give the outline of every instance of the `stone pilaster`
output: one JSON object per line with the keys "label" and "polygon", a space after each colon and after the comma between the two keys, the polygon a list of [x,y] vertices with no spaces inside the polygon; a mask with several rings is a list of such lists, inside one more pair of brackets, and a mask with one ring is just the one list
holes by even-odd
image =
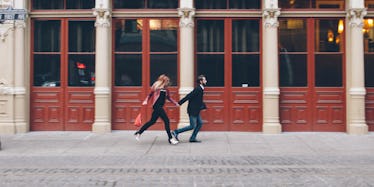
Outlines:
{"label": "stone pilaster", "polygon": [[[195,8],[179,8],[178,13],[180,17],[180,22],[179,24],[180,30],[180,86],[179,93],[181,98],[185,97],[192,90],[194,86],[194,42],[193,44],[194,38],[194,22],[193,17],[195,14]],[[180,118],[178,128],[190,125],[189,124],[189,118],[187,112],[187,105],[185,104],[180,107]]]}
{"label": "stone pilaster", "polygon": [[[96,67],[95,76],[95,88],[94,92],[95,94],[95,120],[92,128],[92,132],[101,133],[111,132],[111,72],[111,55],[110,18],[110,10],[107,8],[102,8],[104,4],[100,4],[100,7],[94,9],[94,14],[96,17],[96,21],[95,25],[96,29],[96,44],[95,69]],[[100,0],[99,3],[103,3]],[[95,2],[98,3],[98,1]]]}
{"label": "stone pilaster", "polygon": [[267,5],[263,11],[263,89],[263,133],[268,134],[277,134],[281,133],[281,125],[279,121],[279,97],[280,93],[279,89],[278,66],[278,62],[277,33],[279,24],[277,19],[280,14],[280,11],[277,7],[277,3],[273,0],[266,1]]}
{"label": "stone pilaster", "polygon": [[366,123],[365,116],[365,97],[366,93],[364,81],[365,80],[364,75],[364,61],[363,36],[362,32],[363,24],[363,19],[366,14],[366,8],[350,8],[347,12],[347,16],[349,24],[350,30],[347,37],[350,41],[350,45],[348,49],[350,53],[349,59],[347,61],[348,65],[347,72],[347,78],[349,78],[347,86],[347,107],[347,126],[347,133],[352,134],[359,134],[359,135],[368,133],[368,127]]}
{"label": "stone pilaster", "polygon": [[16,21],[15,26],[15,48],[16,52],[15,59],[15,71],[14,78],[15,82],[14,93],[14,106],[15,110],[14,111],[16,133],[24,133],[29,131],[29,126],[26,114],[28,110],[28,105],[26,97],[26,86],[25,77],[26,73],[25,52],[25,29],[26,25],[25,21]]}

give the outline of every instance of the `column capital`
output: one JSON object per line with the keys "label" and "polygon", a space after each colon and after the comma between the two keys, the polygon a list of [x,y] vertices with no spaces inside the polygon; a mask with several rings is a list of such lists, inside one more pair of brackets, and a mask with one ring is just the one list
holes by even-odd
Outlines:
{"label": "column capital", "polygon": [[280,9],[278,8],[268,8],[263,10],[263,19],[264,19],[263,23],[266,29],[267,28],[275,28],[279,26],[278,17],[280,14]]}
{"label": "column capital", "polygon": [[97,17],[96,18],[95,27],[100,27],[109,28],[110,26],[110,21],[111,13],[109,9],[105,8],[95,8],[94,7],[93,12],[94,10],[93,15]]}
{"label": "column capital", "polygon": [[11,31],[14,31],[14,27],[13,24],[6,24],[5,26],[5,23],[1,29],[0,27],[0,40],[4,42]]}
{"label": "column capital", "polygon": [[352,27],[357,27],[362,28],[363,26],[363,19],[367,12],[366,8],[351,8],[347,10],[347,16],[349,20],[349,25]]}
{"label": "column capital", "polygon": [[178,15],[181,17],[180,20],[179,26],[182,28],[193,28],[194,26],[194,22],[193,18],[195,14],[195,8],[178,8]]}
{"label": "column capital", "polygon": [[26,22],[23,20],[19,20],[15,21],[15,28],[18,29],[25,29],[26,27]]}

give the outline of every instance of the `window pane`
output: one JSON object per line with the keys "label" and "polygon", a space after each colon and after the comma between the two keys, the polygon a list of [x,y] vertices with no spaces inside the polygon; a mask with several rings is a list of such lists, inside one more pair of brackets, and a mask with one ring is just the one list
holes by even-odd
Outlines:
{"label": "window pane", "polygon": [[303,52],[307,51],[306,47],[307,42],[306,31],[307,30],[306,25],[306,21],[301,19],[290,19],[286,20],[280,20],[279,33],[279,46],[283,52]]}
{"label": "window pane", "polygon": [[114,0],[114,8],[117,9],[144,9],[145,7],[145,5],[144,0]]}
{"label": "window pane", "polygon": [[151,52],[173,52],[177,51],[177,36],[178,20],[169,20],[151,19],[150,22],[150,37],[151,45],[150,43]]}
{"label": "window pane", "polygon": [[197,73],[198,75],[202,74],[206,75],[206,76],[209,81],[207,85],[208,86],[224,87],[224,55],[197,55]]}
{"label": "window pane", "polygon": [[151,83],[149,84],[153,84],[154,81],[157,80],[158,76],[162,74],[166,74],[170,79],[170,85],[175,86],[177,85],[177,59],[177,55],[171,54],[173,55],[151,55],[150,58],[150,77]]}
{"label": "window pane", "polygon": [[232,9],[260,9],[261,5],[260,7],[261,0],[229,0],[229,8]]}
{"label": "window pane", "polygon": [[279,4],[280,9],[281,8],[286,8],[284,9],[291,8],[310,8],[310,0],[300,0],[302,1],[298,0],[278,0]]}
{"label": "window pane", "polygon": [[344,22],[337,19],[333,20],[316,20],[316,51],[321,52],[338,52],[343,50],[342,45],[344,42],[342,41],[344,32],[343,34],[342,26],[344,29]]}
{"label": "window pane", "polygon": [[198,20],[197,25],[197,44],[198,52],[223,52],[224,50],[224,21],[222,20]]}
{"label": "window pane", "polygon": [[118,86],[142,86],[142,56],[140,55],[116,55],[115,58],[115,85]]}
{"label": "window pane", "polygon": [[232,60],[232,86],[235,87],[257,87],[259,86],[260,74],[259,59],[259,55],[233,55]]}
{"label": "window pane", "polygon": [[34,51],[37,52],[59,52],[60,50],[60,21],[35,21],[34,32]]}
{"label": "window pane", "polygon": [[115,49],[116,51],[135,52],[141,52],[142,50],[142,31],[143,21],[139,19],[137,20],[116,20],[114,21],[115,25]]}
{"label": "window pane", "polygon": [[70,21],[69,24],[69,51],[72,52],[94,52],[95,50],[95,37],[96,39],[95,32],[94,21]]}
{"label": "window pane", "polygon": [[34,55],[34,67],[33,78],[34,76],[33,85],[36,86],[51,87],[55,87],[60,86],[60,55]]}
{"label": "window pane", "polygon": [[374,52],[374,19],[372,18],[368,19],[364,19],[363,25],[364,41],[364,51],[367,52]]}
{"label": "window pane", "polygon": [[365,86],[368,87],[374,87],[374,54],[369,54],[365,55]]}
{"label": "window pane", "polygon": [[259,21],[255,20],[237,20],[232,22],[232,48],[233,52],[258,52],[259,50]]}
{"label": "window pane", "polygon": [[227,8],[226,4],[226,0],[195,0],[195,5],[196,9],[225,9]]}
{"label": "window pane", "polygon": [[282,50],[279,58],[280,60],[280,71],[279,69],[280,85],[282,87],[306,87],[307,85],[307,56],[305,55],[288,54],[283,51]]}
{"label": "window pane", "polygon": [[95,84],[95,55],[69,55],[68,72],[68,85],[71,86],[79,86],[83,87],[90,86],[94,86]]}
{"label": "window pane", "polygon": [[90,9],[95,8],[95,0],[66,0],[67,5],[67,9]]}
{"label": "window pane", "polygon": [[324,54],[322,55],[315,55],[315,62],[316,60],[315,69],[315,83],[317,87],[341,87],[342,85],[342,55],[338,54],[334,55],[328,55]]}
{"label": "window pane", "polygon": [[64,9],[64,0],[32,0],[32,9]]}
{"label": "window pane", "polygon": [[302,9],[309,8],[328,9],[344,9],[344,6],[345,0],[300,0],[278,0],[279,4],[279,7],[283,9]]}
{"label": "window pane", "polygon": [[174,9],[178,8],[178,0],[149,0],[148,3],[148,8],[161,9]]}

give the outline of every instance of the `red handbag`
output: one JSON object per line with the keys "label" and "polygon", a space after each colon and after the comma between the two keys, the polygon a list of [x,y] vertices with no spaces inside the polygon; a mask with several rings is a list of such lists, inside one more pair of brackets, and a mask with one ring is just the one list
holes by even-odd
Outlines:
{"label": "red handbag", "polygon": [[141,118],[141,113],[139,113],[135,119],[134,124],[136,127],[140,127],[142,125]]}

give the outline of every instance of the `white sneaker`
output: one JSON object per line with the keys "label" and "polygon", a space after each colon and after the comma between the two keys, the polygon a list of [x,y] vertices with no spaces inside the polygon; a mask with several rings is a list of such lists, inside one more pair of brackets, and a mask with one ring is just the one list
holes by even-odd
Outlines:
{"label": "white sneaker", "polygon": [[179,141],[178,141],[173,138],[172,137],[169,141],[170,144],[175,145],[179,143]]}
{"label": "white sneaker", "polygon": [[135,137],[135,138],[139,143],[140,139],[140,134],[136,134]]}

